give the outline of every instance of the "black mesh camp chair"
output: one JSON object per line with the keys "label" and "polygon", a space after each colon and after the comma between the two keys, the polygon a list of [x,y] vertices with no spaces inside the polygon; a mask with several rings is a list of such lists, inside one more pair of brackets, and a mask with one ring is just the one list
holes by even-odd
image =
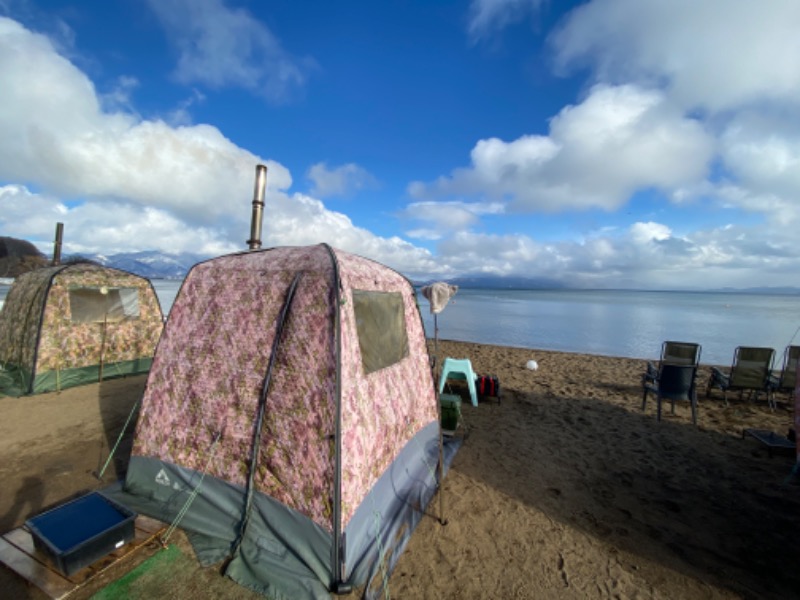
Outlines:
{"label": "black mesh camp chair", "polygon": [[754,401],[760,392],[765,392],[769,398],[770,391],[769,383],[775,352],[773,348],[759,347],[741,347],[736,347],[732,366],[728,375],[716,367],[712,367],[705,395],[710,398],[712,388],[722,389],[724,402],[728,405],[727,395],[728,391],[738,391],[741,399],[746,390]]}
{"label": "black mesh camp chair", "polygon": [[787,346],[784,352],[782,369],[779,374],[770,374],[769,379],[769,401],[772,408],[776,407],[775,398],[775,393],[793,393],[796,386],[796,379],[798,364],[798,360],[800,360],[800,346]]}
{"label": "black mesh camp chair", "polygon": [[697,424],[697,401],[695,380],[700,358],[701,348],[699,344],[682,342],[667,341],[662,344],[661,358],[658,365],[648,362],[646,371],[643,377],[643,397],[642,410],[645,411],[648,394],[652,393],[656,396],[657,406],[657,420],[661,421],[661,404],[663,398],[671,401],[671,410],[674,415],[675,400],[688,400],[691,406],[693,423]]}

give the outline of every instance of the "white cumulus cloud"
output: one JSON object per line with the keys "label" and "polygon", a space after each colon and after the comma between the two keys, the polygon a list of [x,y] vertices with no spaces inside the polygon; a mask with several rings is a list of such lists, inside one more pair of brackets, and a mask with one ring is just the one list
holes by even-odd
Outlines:
{"label": "white cumulus cloud", "polygon": [[504,206],[500,203],[471,203],[460,201],[434,202],[429,201],[410,203],[400,214],[402,218],[415,222],[425,223],[425,227],[407,231],[407,235],[412,238],[433,240],[440,239],[450,233],[467,230],[478,222],[482,215],[496,215],[504,213]]}
{"label": "white cumulus cloud", "polygon": [[266,25],[257,20],[245,9],[228,7],[224,0],[147,0],[166,32],[169,40],[178,51],[178,63],[175,70],[175,78],[182,83],[198,83],[214,88],[232,86],[242,88],[275,101],[282,101],[304,85],[314,64],[311,59],[295,57],[285,50],[279,40]]}
{"label": "white cumulus cloud", "polygon": [[766,100],[778,99],[797,105],[800,92],[800,4],[794,0],[771,0],[765,3],[746,0],[593,0],[574,9],[552,39],[558,63],[562,68],[589,64],[600,81],[614,83],[635,83],[648,86],[663,85],[673,100],[686,107],[719,111]]}
{"label": "white cumulus cloud", "polygon": [[472,39],[476,40],[501,30],[505,27],[522,19],[527,15],[534,12],[543,4],[545,0],[471,0],[469,12],[468,32]]}
{"label": "white cumulus cloud", "polygon": [[[103,105],[90,78],[56,50],[48,38],[31,31],[11,19],[0,17],[0,86],[4,96],[0,106],[0,229],[4,234],[29,239],[47,251],[57,222],[65,223],[65,252],[112,254],[118,252],[155,249],[170,252],[185,251],[213,255],[244,248],[248,235],[256,164],[265,163],[268,168],[263,245],[327,243],[365,255],[408,273],[421,273],[438,268],[428,252],[396,237],[382,238],[355,226],[346,215],[329,210],[318,200],[288,191],[293,181],[288,170],[279,163],[257,156],[233,143],[211,125],[173,126],[158,120],[144,120],[124,108],[129,97]],[[134,81],[122,78],[123,88],[130,88]]]}
{"label": "white cumulus cloud", "polygon": [[365,168],[353,163],[348,163],[337,167],[329,168],[325,162],[321,162],[312,166],[307,173],[307,178],[314,184],[310,193],[320,198],[339,197],[346,197],[364,189],[371,188],[377,186],[377,181]]}
{"label": "white cumulus cloud", "polygon": [[703,180],[714,152],[714,141],[700,122],[682,115],[658,90],[645,90],[633,85],[617,86],[598,85],[581,104],[566,107],[550,122],[550,136],[528,135],[509,142],[494,138],[478,141],[471,153],[471,164],[429,184],[414,182],[408,192],[416,198],[433,198],[457,194],[483,197],[508,201],[511,210],[554,212],[589,208],[616,209],[623,205],[637,189],[648,187],[667,189]]}

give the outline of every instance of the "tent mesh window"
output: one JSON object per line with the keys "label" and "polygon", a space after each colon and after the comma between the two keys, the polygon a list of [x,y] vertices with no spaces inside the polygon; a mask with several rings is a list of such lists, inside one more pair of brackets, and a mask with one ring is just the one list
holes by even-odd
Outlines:
{"label": "tent mesh window", "polygon": [[409,350],[405,324],[404,304],[402,294],[395,292],[381,292],[353,290],[353,301],[357,332],[363,367],[366,375],[397,363],[408,355]]}
{"label": "tent mesh window", "polygon": [[80,287],[69,289],[71,321],[75,323],[113,322],[134,318],[139,318],[139,290],[134,288]]}

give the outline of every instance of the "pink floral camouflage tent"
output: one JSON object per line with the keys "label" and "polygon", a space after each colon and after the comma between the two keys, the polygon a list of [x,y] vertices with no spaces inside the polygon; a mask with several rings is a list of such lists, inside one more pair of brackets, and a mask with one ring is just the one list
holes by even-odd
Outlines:
{"label": "pink floral camouflage tent", "polygon": [[440,437],[437,400],[422,321],[413,287],[405,277],[378,263],[322,245],[307,247],[286,247],[226,256],[195,265],[188,275],[173,306],[148,379],[127,477],[118,499],[141,512],[169,522],[176,518],[191,537],[198,556],[206,565],[227,558],[226,574],[240,583],[275,598],[328,598],[330,593],[381,581],[374,575],[390,571],[439,484]]}
{"label": "pink floral camouflage tent", "polygon": [[90,263],[78,263],[38,269],[17,277],[0,312],[0,362],[3,367],[0,382],[0,392],[16,395],[46,392],[118,376],[148,372],[163,325],[163,317],[160,304],[150,281],[134,274]]}

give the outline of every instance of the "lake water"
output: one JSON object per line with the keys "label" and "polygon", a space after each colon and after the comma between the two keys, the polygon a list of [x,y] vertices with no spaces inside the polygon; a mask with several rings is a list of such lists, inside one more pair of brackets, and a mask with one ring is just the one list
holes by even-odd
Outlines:
{"label": "lake water", "polygon": [[[701,363],[730,365],[736,345],[775,347],[778,358],[791,341],[800,342],[800,296],[746,294],[626,291],[558,290],[477,290],[461,289],[438,318],[439,338],[503,345],[636,358],[658,359],[663,340],[695,342],[702,345]],[[427,333],[433,336],[433,321],[426,299],[420,301]]]}
{"label": "lake water", "polygon": [[[785,346],[793,341],[800,343],[800,296],[693,292],[606,291],[596,290],[487,290],[461,289],[438,317],[439,339],[446,339],[571,352],[653,359],[658,358],[662,341],[669,340],[698,342],[702,347],[701,361],[706,364],[729,365],[738,345],[774,347],[779,360]],[[165,314],[177,295],[182,282],[153,280]],[[435,325],[426,299],[418,296],[427,335],[433,338]]]}
{"label": "lake water", "polygon": [[[657,359],[663,340],[698,342],[702,345],[701,361],[705,364],[730,365],[736,345],[775,347],[779,361],[785,347],[792,342],[800,343],[800,296],[695,292],[606,291],[582,290],[485,290],[461,289],[438,317],[439,339],[445,339],[541,349],[636,358]],[[154,280],[153,284],[166,314],[180,289],[181,281]],[[434,322],[427,300],[420,296],[419,301],[427,334],[434,337]],[[5,296],[8,287],[0,284],[0,302]]]}

